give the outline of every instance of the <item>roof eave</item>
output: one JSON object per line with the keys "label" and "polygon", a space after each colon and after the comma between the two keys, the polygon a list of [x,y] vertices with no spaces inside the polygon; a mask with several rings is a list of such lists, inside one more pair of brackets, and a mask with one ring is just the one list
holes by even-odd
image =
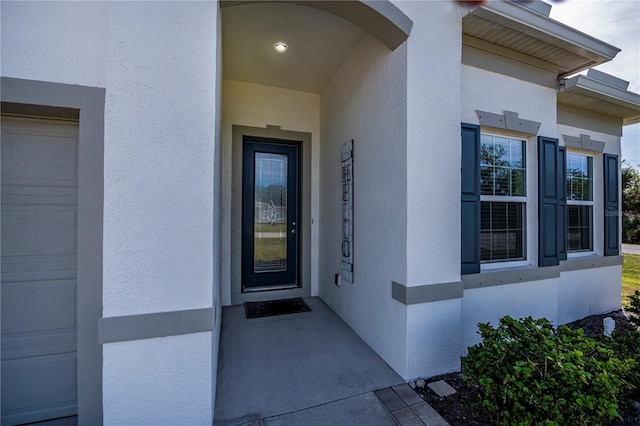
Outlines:
{"label": "roof eave", "polygon": [[493,1],[474,10],[471,14],[527,35],[544,41],[552,45],[559,47],[584,58],[584,63],[580,66],[570,69],[562,70],[558,77],[564,77],[609,61],[616,56],[620,49],[543,15],[517,3],[508,1]]}
{"label": "roof eave", "polygon": [[569,92],[587,96],[591,98],[597,99],[604,104],[621,106],[629,110],[634,111],[634,113],[619,117],[623,119],[623,125],[628,125],[640,122],[640,94],[634,93],[588,77],[584,75],[578,75],[571,78],[562,80],[559,85],[559,92]]}

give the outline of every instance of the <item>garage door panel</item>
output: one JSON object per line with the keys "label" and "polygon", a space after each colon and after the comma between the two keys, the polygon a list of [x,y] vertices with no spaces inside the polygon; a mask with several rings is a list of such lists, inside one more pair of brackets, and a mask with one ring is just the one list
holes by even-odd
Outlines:
{"label": "garage door panel", "polygon": [[62,255],[76,253],[76,212],[74,207],[30,206],[7,206],[2,213],[2,251],[3,257],[32,255],[53,254]]}
{"label": "garage door panel", "polygon": [[76,280],[66,281],[44,281],[9,283],[3,283],[2,302],[2,332],[4,336],[13,333],[30,332],[74,328],[76,324],[75,317],[76,296],[75,292]]}
{"label": "garage door panel", "polygon": [[[75,262],[67,264],[54,264],[47,268],[44,267],[48,265],[36,264],[35,267],[42,270],[35,269],[30,271],[22,271],[6,272],[3,270],[2,277],[3,281],[8,282],[40,281],[47,280],[75,280],[77,275],[76,271]],[[20,266],[23,264],[11,264],[12,270],[16,266]],[[4,263],[2,269],[8,264]]]}
{"label": "garage door panel", "polygon": [[77,336],[74,330],[67,331],[45,332],[37,332],[8,337],[2,340],[2,361],[21,358],[36,357],[47,355],[69,353],[77,350]]}
{"label": "garage door panel", "polygon": [[[49,183],[53,181],[77,181],[76,154],[77,141],[74,137],[47,136],[30,133],[25,134],[3,133],[2,148],[8,154],[2,156],[2,179],[16,179],[27,181],[37,185],[39,180]],[[32,155],[35,151],[39,155]]]}
{"label": "garage door panel", "polygon": [[[68,195],[48,194],[48,192],[63,192],[61,191],[43,191],[43,195],[36,196],[25,194],[3,194],[1,200],[3,204],[10,205],[20,205],[24,206],[33,205],[77,205],[77,196],[73,194]],[[2,190],[3,192],[12,187],[10,186],[3,185]],[[71,188],[67,188],[74,192],[77,192],[75,187]],[[57,189],[61,187],[53,187],[53,189]],[[52,189],[52,187],[48,187],[47,189]]]}
{"label": "garage door panel", "polygon": [[[74,377],[76,368],[76,357],[75,353],[62,354],[2,361],[2,409],[3,415],[12,413],[17,414],[25,411],[43,409],[48,409],[61,406],[73,406],[77,397],[76,382],[68,380],[69,377]],[[41,380],[42,377],[47,377],[46,381]]]}
{"label": "garage door panel", "polygon": [[26,423],[77,414],[76,375],[77,334],[76,329],[77,243],[77,139],[77,123],[8,117],[2,116],[2,172],[1,222],[2,280],[1,316],[2,334],[2,425]]}

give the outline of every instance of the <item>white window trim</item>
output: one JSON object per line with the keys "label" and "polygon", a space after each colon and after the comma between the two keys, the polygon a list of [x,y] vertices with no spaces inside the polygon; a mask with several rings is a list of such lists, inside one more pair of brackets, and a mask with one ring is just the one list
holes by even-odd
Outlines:
{"label": "white window trim", "polygon": [[594,250],[590,250],[592,251],[568,251],[567,253],[567,257],[568,259],[579,258],[598,257]]}
{"label": "white window trim", "polygon": [[505,196],[485,195],[481,195],[481,201],[490,202],[500,202],[523,203],[527,203],[527,196]]}
{"label": "white window trim", "polygon": [[522,240],[523,259],[489,261],[485,260],[480,262],[481,272],[494,271],[508,269],[520,269],[529,267],[533,267],[529,253],[528,230],[529,232],[529,212],[530,202],[529,198],[530,190],[529,184],[531,177],[531,169],[529,166],[531,163],[529,142],[529,138],[522,135],[514,134],[509,132],[489,131],[481,130],[480,144],[482,145],[482,135],[506,138],[523,141],[525,146],[524,158],[526,162],[525,171],[525,196],[507,196],[485,195],[480,195],[480,202],[493,202],[516,203],[522,204],[523,213]]}
{"label": "white window trim", "polygon": [[[567,199],[567,206],[591,206],[591,221],[590,228],[591,234],[590,236],[591,250],[570,250],[567,240],[567,258],[587,257],[595,255],[595,200],[595,156],[571,150],[567,150],[567,159],[569,154],[577,155],[591,158],[593,176],[591,176],[592,186],[592,200],[584,201],[586,200],[571,200]],[[567,217],[567,229],[569,226]],[[568,173],[568,166],[567,171]]]}
{"label": "white window trim", "polygon": [[[481,272],[495,272],[503,270],[520,269],[532,268],[534,267],[528,259],[522,259],[524,260],[500,261],[494,261],[496,262],[487,261],[481,262]],[[526,248],[526,240],[524,243]]]}
{"label": "white window trim", "polygon": [[567,205],[586,206],[593,206],[594,202],[593,201],[573,200],[567,200]]}

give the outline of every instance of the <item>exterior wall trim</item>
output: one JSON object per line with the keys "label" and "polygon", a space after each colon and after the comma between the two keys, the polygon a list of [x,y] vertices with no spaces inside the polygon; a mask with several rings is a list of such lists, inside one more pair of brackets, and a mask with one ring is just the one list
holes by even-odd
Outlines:
{"label": "exterior wall trim", "polygon": [[541,280],[556,278],[560,277],[560,266],[550,266],[546,267],[538,267],[520,268],[500,271],[484,272],[477,274],[467,275],[462,278],[465,291],[466,290],[494,286]]}
{"label": "exterior wall trim", "polygon": [[580,136],[578,137],[566,135],[562,135],[564,139],[566,147],[582,149],[602,153],[605,147],[605,142],[593,140],[591,140],[590,136],[585,134],[580,134]]}
{"label": "exterior wall trim", "polygon": [[484,111],[476,110],[479,120],[480,125],[522,133],[533,135],[537,135],[539,131],[541,124],[540,122],[519,118],[519,113],[505,110],[503,114],[497,114]]}
{"label": "exterior wall trim", "polygon": [[624,260],[623,256],[620,255],[616,256],[607,256],[603,257],[599,256],[592,256],[577,258],[571,258],[560,263],[561,272],[573,271],[587,269],[622,265]]}
{"label": "exterior wall trim", "polygon": [[406,305],[416,304],[462,298],[465,290],[535,281],[555,278],[559,278],[562,272],[567,272],[595,268],[622,265],[624,259],[623,256],[590,256],[586,257],[572,258],[560,262],[560,266],[522,268],[462,275],[462,281],[440,284],[433,284],[409,287],[397,282],[392,282],[392,298]]}
{"label": "exterior wall trim", "polygon": [[104,317],[100,319],[98,324],[100,344],[130,341],[210,331],[215,330],[216,316],[215,307],[200,309],[146,314],[112,317]]}
{"label": "exterior wall trim", "polygon": [[589,256],[580,258],[573,258],[563,261],[557,266],[525,268],[488,272],[466,275],[462,277],[462,282],[465,290],[502,285],[514,284],[524,282],[535,281],[560,277],[561,272],[568,272],[572,271],[611,266],[622,265],[623,260],[623,256],[612,256],[608,257],[598,256]]}
{"label": "exterior wall trim", "polygon": [[426,303],[430,302],[454,299],[463,298],[463,287],[462,282],[456,282],[436,284],[426,285],[407,287],[404,285],[396,282],[392,282],[392,298],[406,305]]}
{"label": "exterior wall trim", "polygon": [[[38,116],[49,116],[53,113],[59,114],[63,109],[79,111],[78,203],[77,242],[78,251],[77,276],[78,283],[77,292],[77,386],[78,420],[80,425],[101,425],[103,421],[102,392],[102,346],[98,344],[98,321],[102,314],[103,276],[103,203],[104,181],[104,127],[105,89],[82,86],[5,77],[0,77],[2,102],[22,105],[20,111],[10,108],[9,112]],[[49,106],[58,108],[57,112]]]}

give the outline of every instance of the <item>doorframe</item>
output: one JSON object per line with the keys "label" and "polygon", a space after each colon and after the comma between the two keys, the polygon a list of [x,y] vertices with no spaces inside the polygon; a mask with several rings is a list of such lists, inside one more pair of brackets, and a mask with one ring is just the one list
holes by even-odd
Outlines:
{"label": "doorframe", "polygon": [[[311,147],[311,133],[283,130],[278,126],[268,125],[264,128],[236,125],[232,125],[232,174],[231,181],[232,189],[231,212],[231,304],[238,304],[250,301],[257,301],[274,300],[295,297],[309,297],[311,293]],[[299,189],[300,197],[300,218],[301,226],[297,227],[300,237],[299,247],[300,265],[299,275],[300,279],[300,287],[296,288],[247,292],[242,294],[241,282],[242,222],[242,172],[243,136],[278,139],[285,141],[301,141],[301,148],[299,157],[301,174],[300,178],[301,184]]]}
{"label": "doorframe", "polygon": [[77,320],[77,397],[79,425],[103,425],[102,381],[103,349],[98,340],[98,321],[102,315],[103,263],[103,205],[104,183],[104,119],[105,89],[82,86],[5,77],[0,77],[0,89],[3,112],[40,118],[62,118],[77,117],[79,124],[78,149],[78,208],[77,231],[77,288],[76,292]]}

